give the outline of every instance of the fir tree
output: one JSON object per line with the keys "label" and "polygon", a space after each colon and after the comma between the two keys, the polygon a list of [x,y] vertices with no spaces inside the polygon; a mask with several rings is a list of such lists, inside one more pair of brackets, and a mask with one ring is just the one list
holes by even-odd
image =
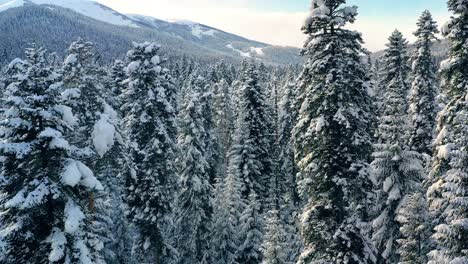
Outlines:
{"label": "fir tree", "polygon": [[205,107],[203,91],[194,86],[187,96],[182,108],[180,124],[179,147],[182,154],[180,158],[180,193],[178,198],[177,215],[177,246],[179,253],[180,263],[194,264],[197,263],[206,263],[206,253],[208,249],[210,224],[212,209],[211,199],[212,189],[210,183],[210,164],[207,162],[210,157],[205,140],[210,132],[206,130],[205,124],[208,117],[204,115],[203,108]]}
{"label": "fir tree", "polygon": [[298,83],[298,120],[294,130],[296,161],[299,167],[299,192],[305,203],[301,220],[304,249],[299,259],[298,264],[319,263],[374,263],[375,259],[372,243],[363,234],[368,218],[367,214],[368,198],[371,187],[369,176],[369,164],[371,149],[371,103],[366,84],[368,80],[365,66],[361,61],[361,56],[365,51],[362,46],[362,39],[359,33],[345,29],[346,24],[354,22],[357,14],[357,7],[343,6],[345,0],[313,0],[310,14],[303,27],[303,31],[309,38],[302,53],[309,57]]}
{"label": "fir tree", "polygon": [[225,167],[220,171],[225,171],[227,166],[227,161],[228,151],[232,144],[234,129],[235,122],[233,112],[233,108],[231,98],[230,88],[227,82],[223,79],[214,85],[214,118],[216,126],[217,132],[219,133],[218,137],[220,144],[220,152],[222,163]]}
{"label": "fir tree", "polygon": [[239,221],[241,213],[245,206],[241,197],[240,183],[238,178],[231,174],[219,181],[216,185],[213,205],[214,207],[214,211],[212,219],[212,230],[210,243],[211,243],[209,254],[212,263],[223,264],[236,264],[236,256],[239,246]]}
{"label": "fir tree", "polygon": [[431,52],[434,40],[437,40],[435,34],[439,33],[437,28],[437,24],[433,19],[430,11],[424,11],[417,24],[418,28],[414,35],[418,38],[416,44],[416,50],[412,58],[412,76],[413,81],[411,86],[410,99],[410,114],[412,122],[412,131],[410,139],[410,143],[413,149],[422,154],[432,155],[432,143],[435,131],[436,107],[437,85],[437,81],[435,59]]}
{"label": "fir tree", "polygon": [[454,14],[449,23],[444,26],[442,32],[450,40],[450,47],[449,58],[441,64],[442,82],[442,90],[448,101],[445,107],[439,114],[437,120],[437,129],[438,135],[435,141],[435,150],[430,177],[431,186],[428,191],[430,210],[436,217],[433,238],[436,244],[434,250],[429,253],[429,264],[444,263],[468,263],[468,205],[467,201],[468,183],[468,154],[467,150],[468,142],[468,73],[467,69],[468,51],[466,44],[468,40],[468,0],[448,0],[448,7]]}
{"label": "fir tree", "polygon": [[129,79],[123,109],[126,115],[124,120],[128,136],[131,160],[134,165],[127,178],[127,195],[126,199],[129,205],[129,216],[141,233],[141,238],[138,242],[139,256],[148,261],[157,264],[161,264],[165,256],[169,256],[170,245],[167,232],[173,223],[173,203],[177,188],[177,178],[174,161],[176,144],[175,103],[175,89],[167,69],[163,68],[158,52],[160,48],[157,44],[151,43],[136,44],[127,54],[127,59],[129,63],[126,69]]}
{"label": "fir tree", "polygon": [[287,249],[291,246],[287,244],[287,235],[281,220],[279,211],[273,210],[268,213],[268,217],[265,226],[265,235],[262,247],[264,257],[262,263],[265,264],[283,264],[294,263],[292,262],[288,262],[288,254]]}
{"label": "fir tree", "polygon": [[377,209],[379,214],[373,224],[373,240],[382,258],[386,261],[392,263],[397,263],[399,260],[397,240],[401,238],[400,225],[397,220],[399,208],[403,205],[407,196],[417,192],[423,178],[423,170],[421,156],[416,152],[409,150],[408,142],[409,124],[406,114],[408,107],[406,99],[408,92],[407,76],[408,72],[408,62],[406,41],[399,31],[395,31],[390,37],[384,57],[384,62],[386,87],[384,97],[381,120],[378,129],[379,141],[375,148],[373,164],[374,177],[378,195]]}
{"label": "fir tree", "polygon": [[278,161],[279,171],[277,176],[281,178],[276,196],[278,197],[283,196],[285,201],[281,204],[287,203],[291,206],[297,208],[299,205],[299,199],[296,186],[296,181],[297,167],[294,158],[294,148],[292,140],[292,132],[294,127],[296,115],[294,107],[295,96],[295,83],[289,79],[284,88],[282,97],[279,105],[278,132],[278,140],[277,144],[279,149]]}
{"label": "fir tree", "polygon": [[23,74],[15,74],[14,81],[9,84],[4,97],[7,109],[2,125],[3,139],[0,145],[0,151],[3,158],[0,185],[2,190],[1,209],[1,241],[4,241],[6,246],[2,263],[30,263],[33,259],[34,263],[105,263],[100,251],[104,245],[89,228],[92,223],[92,212],[89,207],[88,192],[95,190],[99,191],[104,188],[88,167],[74,158],[73,147],[66,139],[75,121],[71,109],[59,103],[61,88],[57,73],[53,72],[45,60],[45,50],[34,47],[26,50],[27,61],[22,62]]}
{"label": "fir tree", "polygon": [[404,264],[412,264],[427,263],[427,255],[430,243],[429,244],[430,234],[430,220],[427,202],[422,190],[419,190],[411,195],[407,196],[406,200],[402,202],[402,206],[398,210],[396,219],[400,226],[401,238],[397,240],[398,246],[397,253],[399,256],[399,263]]}
{"label": "fir tree", "polygon": [[214,184],[216,179],[219,174],[223,164],[220,164],[221,156],[221,149],[219,135],[218,130],[216,124],[214,102],[215,104],[214,95],[212,89],[212,85],[207,84],[201,89],[200,100],[200,110],[203,117],[203,126],[205,130],[205,133],[203,133],[202,138],[204,145],[205,151],[204,155],[208,163],[207,171],[208,175],[209,183]]}
{"label": "fir tree", "polygon": [[247,201],[247,205],[241,215],[240,220],[239,227],[240,237],[239,246],[238,250],[236,254],[236,259],[238,263],[251,264],[256,264],[261,262],[262,258],[261,246],[263,239],[263,223],[262,218],[260,212],[260,204],[254,191],[249,194],[249,198]]}
{"label": "fir tree", "polygon": [[[61,95],[65,103],[71,107],[76,115],[76,124],[69,140],[78,147],[75,153],[85,161],[107,189],[111,177],[117,177],[118,173],[123,167],[118,163],[122,148],[116,139],[120,137],[118,114],[108,103],[104,98],[108,94],[99,78],[106,79],[105,72],[95,63],[98,56],[92,43],[79,39],[70,45],[62,69],[64,90]],[[109,251],[108,245],[112,239],[112,226],[110,200],[109,193],[105,192],[97,193],[89,192],[90,209],[94,214],[91,228],[99,236],[102,241],[106,241],[105,251]],[[114,252],[107,252],[106,256],[114,255]]]}
{"label": "fir tree", "polygon": [[257,70],[251,64],[246,66],[242,79],[242,86],[240,91],[239,106],[239,115],[237,120],[235,133],[232,146],[229,155],[229,173],[235,174],[242,181],[242,198],[247,199],[251,192],[258,193],[262,205],[264,205],[268,197],[268,191],[264,187],[269,185],[273,170],[273,162],[271,156],[272,144],[273,140],[272,121],[265,97],[265,92],[258,82]]}

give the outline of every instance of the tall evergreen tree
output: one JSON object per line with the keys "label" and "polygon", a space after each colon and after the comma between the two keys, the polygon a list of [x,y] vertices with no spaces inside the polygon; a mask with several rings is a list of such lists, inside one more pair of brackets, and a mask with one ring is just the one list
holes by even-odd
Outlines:
{"label": "tall evergreen tree", "polygon": [[240,92],[239,105],[239,115],[237,120],[235,133],[232,146],[229,155],[229,173],[235,174],[242,181],[242,197],[247,200],[251,192],[258,194],[260,202],[263,206],[267,199],[268,195],[268,190],[264,187],[268,185],[273,171],[273,161],[270,155],[272,148],[273,138],[272,121],[268,107],[266,103],[266,97],[264,89],[259,85],[257,71],[253,64],[245,65],[245,72],[242,73],[242,84]]}
{"label": "tall evergreen tree", "polygon": [[136,44],[127,54],[127,59],[129,63],[126,69],[128,76],[128,88],[125,95],[125,102],[122,108],[126,114],[124,121],[127,129],[131,160],[134,165],[127,178],[127,195],[126,199],[129,205],[129,216],[141,233],[141,238],[137,245],[143,262],[148,261],[152,263],[161,264],[165,257],[175,253],[168,253],[171,248],[167,232],[173,223],[173,205],[174,197],[177,191],[177,178],[174,161],[176,148],[175,99],[175,88],[167,69],[163,68],[161,59],[158,53],[160,46],[153,43]]}
{"label": "tall evergreen tree", "polygon": [[427,255],[429,251],[431,227],[430,222],[430,214],[429,216],[427,201],[424,193],[422,190],[418,190],[414,193],[407,196],[405,201],[403,201],[402,205],[398,210],[396,219],[400,227],[401,238],[397,239],[398,246],[397,253],[399,256],[399,263],[404,264],[410,264],[427,263]]}
{"label": "tall evergreen tree", "polygon": [[379,214],[373,224],[373,240],[382,258],[386,261],[392,263],[397,263],[399,260],[397,240],[401,238],[400,225],[397,220],[399,207],[403,206],[407,196],[419,191],[419,188],[424,177],[421,157],[417,152],[411,151],[408,145],[409,123],[406,114],[408,107],[406,99],[408,92],[407,76],[409,72],[406,40],[399,31],[395,31],[389,38],[383,61],[385,72],[384,78],[386,82],[381,120],[378,129],[379,141],[375,148],[373,164],[374,177],[378,195],[378,202],[377,209]]}
{"label": "tall evergreen tree", "polygon": [[296,115],[294,107],[294,103],[296,95],[295,92],[295,83],[289,78],[284,88],[282,97],[279,105],[278,128],[278,140],[277,144],[279,149],[278,162],[279,169],[278,174],[280,181],[276,196],[278,197],[283,196],[284,200],[283,205],[287,203],[290,206],[298,208],[300,199],[297,192],[296,183],[296,175],[298,170],[294,158],[294,148],[292,134],[296,119]]}
{"label": "tall evergreen tree", "polygon": [[240,217],[239,228],[239,247],[236,256],[237,263],[254,264],[262,263],[263,256],[261,251],[261,247],[263,239],[263,220],[260,212],[261,206],[256,194],[253,190],[249,195],[249,199],[246,202],[247,204]]}
{"label": "tall evergreen tree", "polygon": [[298,262],[299,264],[320,263],[374,263],[375,258],[372,243],[362,234],[368,219],[367,213],[368,198],[371,187],[369,176],[369,165],[371,149],[371,103],[366,84],[368,80],[365,66],[361,61],[361,55],[365,52],[360,34],[345,28],[346,24],[354,22],[357,14],[357,7],[343,6],[346,0],[313,0],[311,12],[302,29],[309,37],[302,54],[309,57],[299,80],[299,93],[298,104],[300,104],[298,120],[294,130],[296,157],[300,171],[299,191],[305,202],[302,215],[302,235],[304,242],[304,249]]}
{"label": "tall evergreen tree", "polygon": [[1,122],[2,140],[0,151],[3,158],[0,185],[2,192],[0,221],[1,225],[1,241],[4,241],[6,246],[2,263],[67,263],[104,263],[101,251],[103,244],[89,227],[92,223],[92,212],[89,207],[88,192],[94,190],[102,191],[103,187],[88,167],[74,158],[73,147],[66,139],[76,121],[70,108],[61,104],[59,100],[61,90],[59,75],[52,71],[45,60],[45,50],[34,47],[26,50],[27,60],[22,63],[23,74],[16,74],[12,83],[8,86],[4,97],[7,109],[4,120]]}
{"label": "tall evergreen tree", "polygon": [[439,114],[437,121],[438,136],[435,142],[435,150],[430,177],[431,185],[428,191],[430,210],[435,213],[436,221],[435,233],[431,236],[435,239],[436,247],[429,255],[430,259],[428,263],[432,264],[441,263],[468,263],[468,204],[467,194],[468,190],[468,89],[468,48],[466,44],[468,40],[468,0],[448,0],[448,7],[454,14],[449,23],[444,26],[442,32],[450,40],[450,50],[448,59],[441,64],[442,80],[442,90],[448,101],[445,107]]}
{"label": "tall evergreen tree", "polygon": [[437,111],[436,107],[437,85],[435,58],[432,54],[433,41],[437,39],[435,34],[439,33],[436,22],[434,21],[430,12],[425,10],[417,22],[418,28],[414,35],[418,38],[416,42],[416,49],[412,58],[412,76],[413,81],[411,86],[410,99],[410,115],[412,122],[412,131],[410,139],[410,143],[413,149],[422,154],[432,155],[432,143],[435,131],[435,123]]}
{"label": "tall evergreen tree", "polygon": [[220,146],[220,158],[222,163],[225,168],[220,171],[225,172],[227,168],[227,160],[228,152],[232,144],[235,123],[231,95],[228,83],[223,79],[215,84],[213,89],[214,97],[214,118],[218,135],[219,142]]}
{"label": "tall evergreen tree", "polygon": [[223,166],[219,163],[222,160],[221,155],[221,151],[220,140],[217,125],[216,127],[215,111],[216,111],[214,106],[215,102],[214,94],[212,88],[212,84],[207,83],[201,90],[200,99],[200,110],[203,117],[203,125],[206,132],[202,134],[202,138],[204,145],[205,151],[204,155],[208,163],[207,171],[208,175],[209,183],[214,184]]}
{"label": "tall evergreen tree", "polygon": [[241,213],[244,209],[245,205],[241,196],[241,186],[239,179],[232,174],[228,174],[226,178],[221,179],[216,185],[213,205],[214,209],[212,220],[211,244],[209,254],[212,263],[223,264],[237,264],[236,257],[239,246],[239,221]]}
{"label": "tall evergreen tree", "polygon": [[281,220],[279,210],[271,210],[268,214],[265,226],[265,235],[262,247],[263,255],[264,257],[262,263],[265,264],[288,264],[294,262],[288,262],[288,254],[287,249],[291,246],[287,244],[288,241],[285,229]]}
{"label": "tall evergreen tree", "polygon": [[182,108],[181,117],[179,124],[180,129],[179,142],[179,147],[182,154],[180,158],[180,193],[178,198],[176,232],[180,263],[194,264],[199,263],[207,263],[207,254],[209,239],[210,221],[212,213],[212,190],[210,182],[210,165],[208,162],[209,155],[205,140],[210,132],[206,130],[205,123],[205,116],[203,111],[204,105],[202,101],[204,96],[203,91],[196,86],[191,89],[186,97]]}
{"label": "tall evergreen tree", "polygon": [[[68,139],[78,147],[75,154],[82,158],[105,186],[105,190],[109,190],[108,185],[113,181],[111,177],[116,177],[122,168],[119,157],[123,153],[121,144],[116,139],[120,137],[118,114],[110,105],[105,98],[109,94],[104,87],[104,81],[106,78],[105,71],[95,63],[98,57],[93,43],[80,39],[70,44],[62,69],[64,90],[62,96],[63,101],[72,108],[77,117],[74,131]],[[105,248],[106,256],[114,255],[107,246],[112,242],[112,220],[110,216],[112,212],[110,194],[104,191],[97,195],[93,192],[89,192],[90,210],[94,213],[93,226],[94,232],[99,235],[101,240],[106,241]]]}

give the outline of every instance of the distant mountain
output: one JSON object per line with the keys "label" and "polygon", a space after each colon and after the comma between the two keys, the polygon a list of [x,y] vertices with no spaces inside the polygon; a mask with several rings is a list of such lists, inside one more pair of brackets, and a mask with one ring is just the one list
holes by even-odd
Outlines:
{"label": "distant mountain", "polygon": [[70,43],[80,37],[87,39],[96,43],[99,52],[106,58],[116,58],[123,55],[131,46],[131,42],[154,41],[160,43],[166,52],[172,55],[180,55],[184,54],[207,60],[216,60],[223,59],[239,61],[244,58],[250,58],[270,64],[282,65],[302,63],[304,59],[299,56],[299,49],[290,47],[281,47],[251,40],[214,28],[194,22],[177,20],[169,21],[138,15],[127,15],[119,13],[105,6],[90,0],[0,0],[0,63],[4,63],[15,57],[21,56],[24,48],[32,42],[42,45],[51,50],[62,54]]}
{"label": "distant mountain", "polygon": [[[449,48],[449,44],[447,40],[443,39],[443,40],[435,42],[433,48],[433,53],[436,58],[437,63],[439,63],[444,60],[448,57]],[[377,59],[381,58],[384,54],[384,50],[380,51],[379,51],[372,54],[371,57],[374,61]],[[410,45],[409,49],[411,53],[414,51],[414,46]]]}

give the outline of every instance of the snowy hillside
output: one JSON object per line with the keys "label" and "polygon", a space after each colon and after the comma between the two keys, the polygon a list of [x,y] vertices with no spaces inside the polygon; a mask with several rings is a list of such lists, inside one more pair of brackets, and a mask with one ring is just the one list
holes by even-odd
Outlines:
{"label": "snowy hillside", "polygon": [[[151,27],[160,31],[164,31],[183,39],[194,42],[205,47],[211,48],[221,52],[229,54],[236,57],[249,58],[254,58],[258,60],[268,59],[271,54],[264,52],[264,49],[270,47],[275,47],[264,43],[247,39],[233,34],[228,33],[218,29],[191,21],[185,20],[163,20],[151,17],[138,15],[129,14],[127,16],[143,24]],[[296,51],[296,57],[297,55],[298,49],[287,47],[278,47],[281,53],[283,51]]]}
{"label": "snowy hillside", "polygon": [[22,54],[22,50],[30,43],[34,42],[48,47],[54,51],[61,54],[69,43],[79,37],[95,42],[100,52],[108,58],[112,58],[130,47],[132,42],[157,41],[171,54],[179,56],[184,54],[210,60],[226,59],[239,61],[244,58],[251,58],[269,64],[284,65],[302,63],[304,59],[299,56],[299,48],[274,46],[251,40],[214,28],[194,22],[183,20],[162,20],[146,16],[121,14],[109,8],[91,0],[0,0],[0,23],[5,26],[0,27],[0,65]]}
{"label": "snowy hillside", "polygon": [[0,0],[0,12],[16,7],[20,7],[29,4],[45,5],[54,6],[58,6],[70,9],[76,12],[92,18],[98,20],[106,22],[112,24],[122,26],[139,27],[136,23],[127,17],[105,6],[91,0]]}

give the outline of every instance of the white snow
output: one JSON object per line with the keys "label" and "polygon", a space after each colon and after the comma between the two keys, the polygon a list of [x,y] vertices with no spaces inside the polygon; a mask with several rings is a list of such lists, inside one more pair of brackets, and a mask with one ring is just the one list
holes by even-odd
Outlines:
{"label": "white snow", "polygon": [[77,185],[81,179],[81,173],[78,168],[75,161],[71,161],[65,168],[64,172],[62,174],[62,182],[66,185],[71,186],[73,187]]}
{"label": "white snow", "polygon": [[27,2],[31,2],[35,4],[42,5],[54,5],[70,9],[85,16],[101,21],[112,24],[120,26],[127,26],[136,28],[139,27],[134,21],[119,13],[109,8],[105,7],[94,1],[90,0],[31,0],[27,1],[23,0],[0,0],[0,12],[4,11],[11,8],[23,6]]}
{"label": "white snow", "polygon": [[4,204],[5,208],[12,208],[17,207],[25,201],[25,196],[24,198],[25,192],[24,190],[21,190],[11,199]]}
{"label": "white snow", "polygon": [[69,127],[73,127],[77,125],[78,124],[78,120],[74,115],[71,108],[67,106],[63,105],[58,105],[57,107],[56,105],[56,110],[60,113],[61,113],[63,120]]}
{"label": "white snow", "polygon": [[251,47],[250,49],[251,51],[256,53],[258,56],[262,56],[264,55],[263,48],[259,47]]}
{"label": "white snow", "polygon": [[448,21],[444,23],[441,27],[441,28],[440,32],[444,35],[446,35],[450,33],[450,22],[452,21]]}
{"label": "white snow", "polygon": [[69,200],[66,205],[65,208],[64,213],[65,221],[64,225],[65,229],[65,232],[69,234],[73,234],[77,232],[81,223],[85,218],[84,214],[81,210],[73,201]]}
{"label": "white snow", "polygon": [[[10,62],[8,66],[8,69],[12,69],[13,68],[17,66],[15,65],[23,65],[25,62],[22,60],[18,58],[16,58]],[[1,10],[1,5],[0,8]]]}
{"label": "white snow", "polygon": [[109,118],[107,114],[101,114],[100,118],[94,126],[92,134],[92,140],[96,151],[101,158],[111,149],[114,144],[115,134],[116,131],[114,126],[109,122]]}
{"label": "white snow", "polygon": [[200,25],[198,25],[194,24],[196,25],[191,25],[191,31],[192,35],[200,39],[204,36],[214,36],[215,33],[217,33],[217,31],[213,29],[204,30]]}
{"label": "white snow", "polygon": [[438,148],[438,156],[441,160],[442,159],[448,160],[450,156],[453,146],[453,144],[445,144],[447,145],[443,145]]}
{"label": "white snow", "polygon": [[44,197],[48,196],[51,192],[48,182],[46,181],[47,182],[42,182],[38,184],[34,191],[30,192],[25,199],[20,208],[22,209],[31,208],[35,206],[43,203],[44,199]]}
{"label": "white snow", "polygon": [[316,132],[320,132],[322,129],[326,124],[325,120],[323,116],[320,116],[318,119],[317,117],[316,124],[315,128]]}
{"label": "white snow", "polygon": [[61,97],[64,101],[65,100],[76,98],[79,98],[81,95],[81,91],[77,88],[71,88],[66,90],[61,93]]}
{"label": "white snow", "polygon": [[56,130],[49,127],[46,127],[38,136],[38,138],[46,138],[51,139],[49,146],[52,149],[62,149],[66,150],[70,149],[70,146],[68,142],[63,137],[62,133]]}
{"label": "white snow", "polygon": [[92,264],[96,263],[92,261],[88,247],[86,245],[83,240],[78,240],[75,244],[74,246],[75,248],[79,253],[79,263],[84,264]]}
{"label": "white snow", "polygon": [[252,55],[248,52],[244,52],[238,49],[234,48],[232,44],[228,44],[227,46],[226,44],[226,47],[232,49],[232,50],[237,52],[243,57],[245,57],[250,58],[251,56]]}
{"label": "white snow", "polygon": [[51,251],[48,258],[50,262],[56,262],[60,260],[64,257],[65,252],[64,252],[67,241],[65,236],[63,232],[59,229],[55,227],[52,231],[52,232],[48,238],[47,237],[47,242],[51,244]]}
{"label": "white snow", "polygon": [[76,63],[77,61],[77,55],[75,54],[69,54],[65,60],[64,63],[65,65],[72,64]]}
{"label": "white snow", "polygon": [[151,62],[152,64],[156,65],[160,64],[161,61],[159,56],[157,55],[156,55],[152,57]]}
{"label": "white snow", "polygon": [[79,184],[90,189],[103,190],[103,186],[95,177],[93,173],[87,166],[80,162],[75,160],[69,160],[67,165],[62,173],[61,178],[62,182],[66,185],[74,187]]}
{"label": "white snow", "polygon": [[195,25],[198,23],[189,20],[185,20],[171,19],[165,19],[164,21],[168,22],[169,23],[177,24],[182,25],[188,25],[190,26]]}
{"label": "white snow", "polygon": [[132,61],[126,68],[126,73],[130,75],[131,74],[137,70],[140,66],[141,62],[139,61]]}

